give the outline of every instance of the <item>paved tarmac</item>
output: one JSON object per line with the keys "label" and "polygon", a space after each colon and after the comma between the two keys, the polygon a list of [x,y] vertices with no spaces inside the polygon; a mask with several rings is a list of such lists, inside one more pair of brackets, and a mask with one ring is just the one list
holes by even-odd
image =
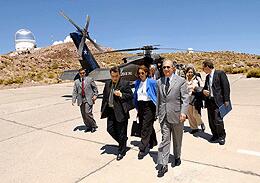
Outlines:
{"label": "paved tarmac", "polygon": [[[73,83],[66,83],[53,85],[0,90],[0,179],[0,183],[62,183],[111,183],[133,183],[153,182],[198,183],[231,183],[236,182],[260,183],[260,79],[247,79],[242,75],[229,75],[231,86],[231,95],[233,106],[232,112],[224,119],[227,135],[226,144],[222,146],[208,142],[211,136],[207,120],[206,109],[202,110],[203,120],[206,125],[206,133],[201,132],[194,136],[189,133],[188,122],[185,122],[185,131],[183,139],[182,158],[181,166],[172,168],[169,162],[169,171],[161,178],[157,178],[156,162],[157,156],[157,146],[142,160],[137,160],[139,138],[129,137],[128,144],[129,150],[124,158],[120,161],[115,160],[117,149],[114,141],[106,131],[106,120],[100,120],[100,111],[101,99],[98,99],[94,107],[94,115],[100,128],[94,133],[89,132],[85,133],[78,106],[71,106],[71,94]],[[136,113],[132,109],[128,129],[128,135]],[[158,141],[162,141],[158,121],[155,125]],[[103,84],[98,83],[100,94],[102,91]]]}

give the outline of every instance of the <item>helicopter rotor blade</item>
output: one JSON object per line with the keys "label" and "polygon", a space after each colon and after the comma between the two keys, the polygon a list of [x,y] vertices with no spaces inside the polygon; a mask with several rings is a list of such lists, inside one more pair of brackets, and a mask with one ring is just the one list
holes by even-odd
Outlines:
{"label": "helicopter rotor blade", "polygon": [[155,50],[159,49],[159,48],[149,45],[150,46],[145,46],[137,48],[122,49],[117,50],[107,51],[99,53],[96,53],[96,55],[99,54],[111,53],[120,52],[135,51],[142,50]]}
{"label": "helicopter rotor blade", "polygon": [[83,49],[85,41],[86,41],[86,38],[89,25],[90,19],[90,18],[87,14],[86,21],[85,29],[83,29],[82,33],[82,37],[81,41],[79,45],[78,52],[79,56],[83,55],[82,54]]}
{"label": "helicopter rotor blade", "polygon": [[60,11],[60,14],[71,23],[71,24],[75,26],[78,31],[82,33],[82,29],[71,19],[66,15],[65,15],[63,11]]}
{"label": "helicopter rotor blade", "polygon": [[87,33],[87,38],[95,47],[96,48],[101,52],[103,52],[103,51],[97,43],[90,38],[88,34]]}
{"label": "helicopter rotor blade", "polygon": [[149,46],[155,47],[162,46],[159,44],[155,45],[151,45]]}
{"label": "helicopter rotor blade", "polygon": [[87,14],[86,21],[85,31],[88,32],[88,29],[90,21],[90,18]]}
{"label": "helicopter rotor blade", "polygon": [[132,48],[130,49],[123,49],[117,50],[107,51],[99,53],[95,53],[97,54],[101,54],[110,53],[120,52],[133,51],[141,50],[141,48]]}

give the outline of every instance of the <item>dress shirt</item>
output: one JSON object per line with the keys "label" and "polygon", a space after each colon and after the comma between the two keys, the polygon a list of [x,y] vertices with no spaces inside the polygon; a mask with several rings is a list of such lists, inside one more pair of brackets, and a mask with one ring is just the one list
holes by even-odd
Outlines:
{"label": "dress shirt", "polygon": [[210,96],[213,97],[214,97],[212,88],[213,78],[215,70],[216,69],[213,69],[210,74],[209,77],[209,86]]}
{"label": "dress shirt", "polygon": [[149,101],[151,100],[149,96],[148,96],[146,91],[147,85],[147,79],[143,82],[142,80],[140,83],[139,87],[137,91],[137,100],[140,101]]}

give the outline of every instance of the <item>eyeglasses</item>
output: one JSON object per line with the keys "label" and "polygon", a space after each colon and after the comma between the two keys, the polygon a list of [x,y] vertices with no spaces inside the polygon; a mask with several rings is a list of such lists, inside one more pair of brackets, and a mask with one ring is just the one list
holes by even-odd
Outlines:
{"label": "eyeglasses", "polygon": [[81,73],[78,73],[82,75],[86,73],[84,72],[80,72]]}
{"label": "eyeglasses", "polygon": [[144,72],[138,72],[138,75],[144,75],[146,73]]}
{"label": "eyeglasses", "polygon": [[172,67],[169,66],[163,66],[163,69],[167,69],[165,68],[169,69]]}

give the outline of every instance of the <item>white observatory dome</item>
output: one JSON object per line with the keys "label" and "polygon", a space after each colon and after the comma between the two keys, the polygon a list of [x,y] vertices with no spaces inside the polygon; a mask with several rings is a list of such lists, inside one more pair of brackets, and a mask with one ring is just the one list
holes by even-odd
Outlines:
{"label": "white observatory dome", "polygon": [[15,34],[15,47],[16,51],[28,51],[32,49],[36,48],[36,42],[35,38],[33,34],[30,30],[26,29],[22,29],[18,30]]}
{"label": "white observatory dome", "polygon": [[190,53],[194,53],[194,52],[193,48],[188,48],[187,52]]}

